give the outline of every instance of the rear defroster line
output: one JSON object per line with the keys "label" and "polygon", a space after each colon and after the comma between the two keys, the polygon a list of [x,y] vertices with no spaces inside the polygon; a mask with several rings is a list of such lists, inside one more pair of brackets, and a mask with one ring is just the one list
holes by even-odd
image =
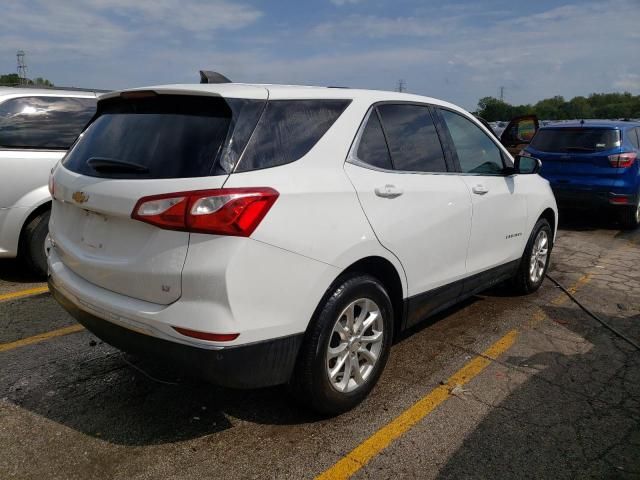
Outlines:
{"label": "rear defroster line", "polygon": [[591,317],[597,321],[616,335],[634,347],[638,350],[640,350],[640,345],[635,341],[624,334],[600,318],[592,312],[575,298],[572,293],[556,280],[548,274],[545,276],[551,281],[559,288],[581,309]]}

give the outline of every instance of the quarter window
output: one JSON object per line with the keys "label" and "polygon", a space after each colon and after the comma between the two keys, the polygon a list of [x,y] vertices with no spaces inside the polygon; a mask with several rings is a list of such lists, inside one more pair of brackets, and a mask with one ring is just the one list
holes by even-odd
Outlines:
{"label": "quarter window", "polygon": [[381,117],[393,163],[396,170],[409,171],[436,172],[446,172],[447,170],[442,148],[428,107],[424,106],[404,104],[383,104],[377,107]]}
{"label": "quarter window", "polygon": [[349,104],[350,100],[274,100],[269,101],[243,156],[236,170],[238,172],[255,170],[283,165],[297,160],[308,153],[333,124]]}
{"label": "quarter window", "polygon": [[372,166],[385,169],[393,169],[391,159],[384,136],[383,131],[375,108],[371,113],[361,137],[357,152],[358,159]]}
{"label": "quarter window", "polygon": [[0,105],[0,148],[59,149],[68,149],[72,144],[95,112],[96,102],[95,98],[48,97],[36,96],[10,99]]}
{"label": "quarter window", "polygon": [[495,143],[491,140],[487,134],[471,121],[459,114],[446,110],[440,110],[445,121],[456,150],[462,173],[466,173],[487,174],[491,175],[500,174],[503,170],[503,163],[501,151]]}

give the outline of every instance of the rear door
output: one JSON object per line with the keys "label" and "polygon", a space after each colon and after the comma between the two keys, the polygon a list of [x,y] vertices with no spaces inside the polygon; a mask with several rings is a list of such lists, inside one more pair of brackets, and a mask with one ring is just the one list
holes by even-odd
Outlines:
{"label": "rear door", "polygon": [[99,103],[98,115],[54,173],[54,200],[50,229],[56,252],[66,266],[87,281],[112,291],[154,303],[169,304],[181,296],[181,273],[186,257],[190,236],[186,232],[161,229],[132,219],[131,214],[138,200],[143,196],[222,187],[257,122],[267,96],[266,89],[256,89],[251,100],[229,99],[213,96],[173,95],[138,92],[127,98],[114,97]]}
{"label": "rear door", "polygon": [[[424,105],[402,104],[381,104],[371,110],[345,169],[355,188],[365,213],[381,244],[397,256],[405,269],[410,298],[461,279],[465,274],[465,260],[469,234],[471,208],[469,195],[465,185],[457,176],[450,173],[429,107]],[[441,291],[429,302],[418,302],[422,307],[409,322],[417,321],[438,305],[456,299],[461,288]]]}
{"label": "rear door", "polygon": [[520,258],[529,232],[525,231],[527,215],[526,198],[520,192],[518,186],[519,180],[517,175],[505,175],[506,160],[494,139],[468,118],[457,112],[445,109],[438,109],[439,113],[447,128],[449,139],[455,151],[460,178],[466,185],[472,201],[472,223],[466,265],[467,271],[471,275],[504,265],[509,262]]}
{"label": "rear door", "polygon": [[529,144],[539,128],[539,122],[536,115],[526,115],[513,118],[509,123],[500,136],[500,141],[512,155],[516,155]]}

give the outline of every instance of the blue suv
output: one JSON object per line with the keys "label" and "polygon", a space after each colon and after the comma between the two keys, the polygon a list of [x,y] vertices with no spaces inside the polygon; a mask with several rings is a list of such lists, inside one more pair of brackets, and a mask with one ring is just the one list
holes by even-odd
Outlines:
{"label": "blue suv", "polygon": [[559,208],[610,208],[618,211],[626,228],[636,228],[640,223],[640,122],[618,121],[602,121],[598,120],[560,123],[541,127],[521,154],[538,158],[542,161],[541,175],[549,181],[556,197]]}

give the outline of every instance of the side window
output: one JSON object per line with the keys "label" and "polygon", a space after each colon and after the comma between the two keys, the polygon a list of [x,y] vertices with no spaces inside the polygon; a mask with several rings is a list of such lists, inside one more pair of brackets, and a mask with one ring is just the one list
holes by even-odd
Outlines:
{"label": "side window", "polygon": [[446,110],[441,109],[440,111],[448,128],[456,150],[462,173],[493,174],[501,174],[503,167],[502,155],[500,150],[490,137],[471,121],[459,114]]}
{"label": "side window", "polygon": [[68,149],[95,112],[96,106],[96,98],[46,97],[32,96],[10,99],[0,105],[0,148],[59,149]]}
{"label": "side window", "polygon": [[350,100],[273,100],[268,102],[266,108],[238,165],[236,171],[241,172],[273,167],[293,162],[308,153],[333,124],[349,104]]}
{"label": "side window", "polygon": [[393,168],[390,155],[379,119],[376,110],[373,109],[370,115],[361,137],[357,152],[357,156],[359,160],[373,166],[389,170]]}
{"label": "side window", "polygon": [[386,135],[393,164],[396,170],[432,172],[446,172],[447,170],[443,151],[428,107],[408,104],[381,104],[378,108]]}

